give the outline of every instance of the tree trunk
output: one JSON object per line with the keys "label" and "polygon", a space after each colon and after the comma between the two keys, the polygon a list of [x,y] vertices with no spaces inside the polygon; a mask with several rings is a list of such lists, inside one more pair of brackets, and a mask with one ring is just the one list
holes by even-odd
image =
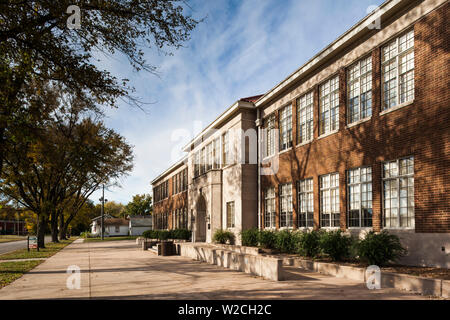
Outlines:
{"label": "tree trunk", "polygon": [[66,234],[66,229],[64,227],[65,223],[64,222],[64,215],[65,214],[61,213],[59,221],[59,239],[61,240],[65,240],[67,239]]}
{"label": "tree trunk", "polygon": [[45,248],[45,238],[46,226],[46,222],[47,222],[44,216],[41,214],[42,215],[38,215],[37,233],[38,247],[41,248]]}
{"label": "tree trunk", "polygon": [[52,212],[51,219],[51,230],[52,242],[57,243],[59,242],[58,237],[58,215],[59,215],[57,210],[55,210]]}

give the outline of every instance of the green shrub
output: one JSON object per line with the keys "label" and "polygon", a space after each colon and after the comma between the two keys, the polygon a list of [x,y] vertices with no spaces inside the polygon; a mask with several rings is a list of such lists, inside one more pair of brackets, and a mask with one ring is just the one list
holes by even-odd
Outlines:
{"label": "green shrub", "polygon": [[316,257],[320,252],[320,245],[319,243],[321,232],[313,230],[314,231],[308,232],[304,232],[301,236],[301,238],[298,245],[298,250],[297,252],[301,255],[309,257]]}
{"label": "green shrub", "polygon": [[187,229],[175,229],[173,232],[173,237],[174,239],[183,240],[189,240],[191,237],[191,231]]}
{"label": "green shrub", "polygon": [[254,247],[258,246],[258,237],[259,231],[257,228],[253,228],[241,232],[242,245],[245,246],[250,246]]}
{"label": "green shrub", "polygon": [[161,240],[163,240],[161,241],[170,239],[171,235],[171,234],[172,233],[167,230],[158,230],[157,233],[157,239]]}
{"label": "green shrub", "polygon": [[407,254],[407,250],[401,246],[400,240],[397,235],[389,234],[385,229],[381,233],[377,234],[372,231],[368,233],[364,239],[359,242],[357,246],[358,250],[357,251],[360,259],[367,262],[372,265],[382,266],[386,264],[390,261],[394,261]]}
{"label": "green shrub", "polygon": [[142,235],[143,235],[144,238],[151,239],[157,239],[156,232],[156,230],[146,230],[148,231],[144,231]]}
{"label": "green shrub", "polygon": [[261,230],[258,235],[258,242],[261,247],[267,249],[273,249],[275,248],[276,238],[276,234],[274,231],[268,230]]}
{"label": "green shrub", "polygon": [[224,244],[233,244],[234,242],[234,235],[232,232],[219,229],[219,230],[216,231],[213,236],[213,241],[217,243]]}
{"label": "green shrub", "polygon": [[275,250],[276,249],[283,253],[295,253],[296,248],[296,244],[295,242],[296,238],[294,235],[294,233],[287,230],[281,230],[283,231],[276,232]]}
{"label": "green shrub", "polygon": [[340,261],[344,258],[349,256],[350,250],[352,243],[352,238],[343,234],[341,230],[336,231],[324,232],[320,235],[319,243],[320,247],[323,252],[329,256],[330,256],[333,261]]}

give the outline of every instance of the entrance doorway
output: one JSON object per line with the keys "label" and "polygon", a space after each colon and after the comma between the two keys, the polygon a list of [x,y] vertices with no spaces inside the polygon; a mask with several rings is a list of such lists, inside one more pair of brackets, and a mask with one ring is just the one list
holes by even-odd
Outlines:
{"label": "entrance doorway", "polygon": [[196,207],[196,230],[195,241],[198,242],[205,242],[206,240],[206,201],[204,197],[200,196],[198,199]]}

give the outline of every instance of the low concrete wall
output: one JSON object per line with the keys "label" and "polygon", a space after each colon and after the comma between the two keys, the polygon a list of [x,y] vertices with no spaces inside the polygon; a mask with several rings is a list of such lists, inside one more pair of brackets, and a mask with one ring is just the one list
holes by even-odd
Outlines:
{"label": "low concrete wall", "polygon": [[245,254],[223,249],[219,249],[213,246],[188,243],[177,244],[180,255],[200,261],[205,262],[238,271],[263,277],[263,278],[278,281],[283,280],[282,259],[280,259],[251,254]]}
{"label": "low concrete wall", "polygon": [[[434,279],[414,276],[410,275],[385,272],[381,271],[381,288],[392,288],[410,291],[426,295],[438,296],[446,298],[449,298],[450,284],[449,280]],[[358,267],[346,266],[331,263],[317,262],[309,260],[305,260],[300,258],[288,258],[283,260],[283,264],[302,268],[308,270],[332,276],[345,278],[366,283],[366,269]]]}
{"label": "low concrete wall", "polygon": [[213,244],[213,246],[218,247],[216,248],[227,250],[236,252],[242,254],[257,255],[260,253],[260,249],[256,247],[240,246],[236,245],[218,244]]}

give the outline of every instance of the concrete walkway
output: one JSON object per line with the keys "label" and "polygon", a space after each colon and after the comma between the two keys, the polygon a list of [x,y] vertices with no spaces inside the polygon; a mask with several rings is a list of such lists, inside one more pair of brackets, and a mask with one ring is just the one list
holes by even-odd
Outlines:
{"label": "concrete walkway", "polygon": [[[346,279],[331,277],[294,268],[286,268],[291,280],[280,282],[266,280],[238,272],[190,260],[183,257],[158,257],[149,252],[139,250],[134,241],[101,242],[73,243],[10,285],[0,290],[0,299],[206,299],[410,299],[428,299],[425,297],[391,289],[369,290],[362,284]],[[75,265],[81,268],[81,288],[69,290],[66,286],[68,275],[66,271],[69,265]]]}

